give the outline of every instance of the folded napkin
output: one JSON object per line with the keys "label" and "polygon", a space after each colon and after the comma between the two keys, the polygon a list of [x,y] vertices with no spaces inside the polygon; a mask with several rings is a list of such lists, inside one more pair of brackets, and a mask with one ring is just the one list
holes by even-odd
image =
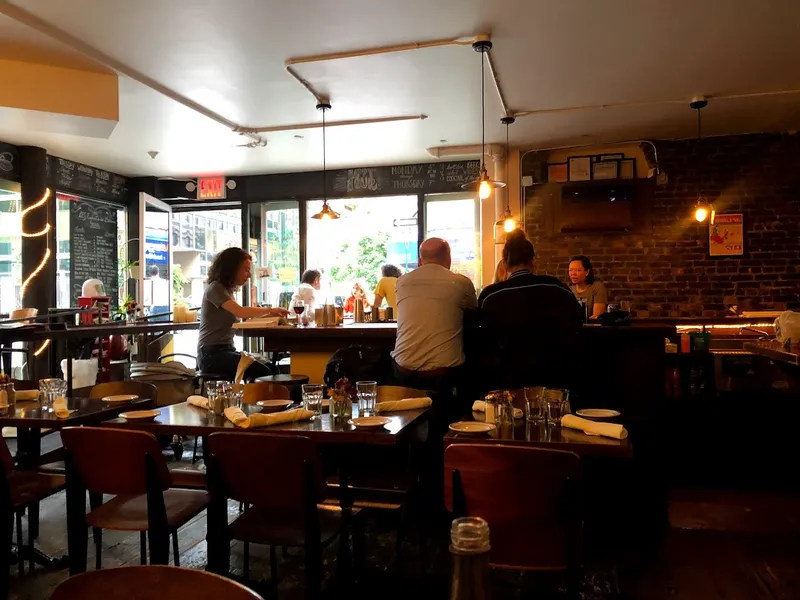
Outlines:
{"label": "folded napkin", "polygon": [[248,417],[239,407],[229,407],[224,410],[225,417],[229,420],[236,426],[245,429],[265,427],[278,424],[306,420],[310,419],[313,415],[313,411],[307,410],[300,408],[292,410],[269,414],[259,413],[254,413]]}
{"label": "folded napkin", "polygon": [[57,418],[62,419],[68,418],[73,411],[68,410],[67,406],[66,401],[63,397],[57,397],[53,404],[53,410]]}
{"label": "folded napkin", "polygon": [[[485,412],[485,401],[481,400],[477,400],[473,403],[472,410],[475,412]],[[518,408],[514,408],[514,419],[521,419],[523,415],[523,411]]]}
{"label": "folded napkin", "polygon": [[568,414],[562,417],[561,422],[562,426],[583,431],[587,433],[617,439],[623,439],[627,438],[628,434],[627,430],[621,425],[612,423],[591,421],[571,414]]}
{"label": "folded napkin", "polygon": [[15,392],[15,397],[16,401],[29,401],[38,399],[39,395],[39,390],[19,390]]}
{"label": "folded napkin", "polygon": [[390,401],[380,402],[376,404],[376,412],[395,412],[411,410],[430,407],[433,401],[430,398],[424,397],[426,398],[419,398],[405,399],[394,401]]}
{"label": "folded napkin", "polygon": [[254,361],[254,359],[246,353],[242,352],[240,358],[233,383],[238,383],[242,381],[244,376],[245,372]]}
{"label": "folded napkin", "polygon": [[199,407],[199,408],[208,409],[208,399],[202,396],[196,395],[192,395],[187,398],[187,403],[191,405]]}

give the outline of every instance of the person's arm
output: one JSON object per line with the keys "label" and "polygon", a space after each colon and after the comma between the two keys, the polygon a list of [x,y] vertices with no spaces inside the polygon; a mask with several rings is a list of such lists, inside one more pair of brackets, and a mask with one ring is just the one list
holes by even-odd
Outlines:
{"label": "person's arm", "polygon": [[462,309],[467,310],[477,310],[478,306],[477,296],[473,282],[464,276],[465,282],[464,281],[465,292],[463,301]]}
{"label": "person's arm", "polygon": [[244,307],[240,305],[233,299],[227,299],[220,307],[233,314],[236,318],[245,319],[265,316],[272,317],[282,317],[288,314],[287,310],[279,308]]}
{"label": "person's arm", "polygon": [[607,311],[608,298],[608,294],[604,284],[598,282],[595,284],[597,288],[592,308],[592,313],[591,318],[596,318]]}

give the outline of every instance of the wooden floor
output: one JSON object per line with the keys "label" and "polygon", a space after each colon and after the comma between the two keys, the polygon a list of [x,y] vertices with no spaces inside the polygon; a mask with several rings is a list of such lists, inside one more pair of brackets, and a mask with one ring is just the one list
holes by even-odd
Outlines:
{"label": "wooden floor", "polygon": [[[670,531],[650,555],[637,554],[612,565],[587,565],[582,594],[585,599],[702,600],[800,600],[800,496],[787,494],[679,490],[672,493],[670,505]],[[449,583],[449,562],[445,530],[430,543],[427,575],[422,574],[414,545],[408,543],[409,559],[401,574],[394,563],[393,522],[376,516],[367,520],[367,573],[356,597],[405,598],[422,593],[429,598],[447,598]],[[62,493],[43,502],[41,534],[37,545],[45,552],[56,555],[66,552],[65,500]],[[494,598],[559,597],[560,581],[544,577],[497,576]],[[20,578],[12,566],[12,600],[42,600],[48,598],[55,586],[67,577],[67,571],[52,572],[39,567],[34,574]],[[205,519],[204,513],[179,532],[181,566],[203,569],[206,564]],[[104,532],[103,567],[139,564],[138,535]],[[276,592],[279,599],[303,598],[301,553],[297,549],[279,560],[281,580]],[[265,548],[251,547],[251,578],[269,578],[268,554]],[[242,575],[242,546],[232,545],[232,574]],[[325,556],[327,584],[335,570],[336,547],[329,548]],[[274,597],[276,590],[268,585],[259,589],[266,597]],[[89,545],[89,566],[94,567],[94,550]],[[238,513],[236,505],[230,504],[231,517]],[[522,582],[525,592],[515,588]]]}

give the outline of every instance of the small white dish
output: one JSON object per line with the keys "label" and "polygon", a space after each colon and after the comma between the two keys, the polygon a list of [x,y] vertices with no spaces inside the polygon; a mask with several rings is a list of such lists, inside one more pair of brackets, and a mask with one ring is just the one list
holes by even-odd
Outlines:
{"label": "small white dish", "polygon": [[266,400],[258,401],[256,404],[260,407],[267,412],[276,412],[284,410],[292,404],[292,401],[286,400],[277,399],[275,400]]}
{"label": "small white dish", "polygon": [[161,414],[161,410],[144,410],[123,412],[119,414],[119,417],[123,418],[130,421],[151,421]]}
{"label": "small white dish", "polygon": [[458,433],[470,435],[479,435],[489,433],[495,429],[495,425],[493,424],[477,421],[463,421],[459,422],[456,422],[449,425],[450,430]]}
{"label": "small white dish", "polygon": [[391,422],[391,419],[387,417],[369,416],[371,417],[359,417],[348,420],[348,423],[361,428],[379,428],[384,426]]}
{"label": "small white dish", "polygon": [[114,395],[103,397],[102,400],[104,402],[110,403],[131,402],[136,400],[139,398],[138,395],[130,394],[120,394],[118,395]]}
{"label": "small white dish", "polygon": [[589,419],[602,420],[615,418],[620,416],[621,412],[611,409],[584,409],[576,411],[575,415]]}

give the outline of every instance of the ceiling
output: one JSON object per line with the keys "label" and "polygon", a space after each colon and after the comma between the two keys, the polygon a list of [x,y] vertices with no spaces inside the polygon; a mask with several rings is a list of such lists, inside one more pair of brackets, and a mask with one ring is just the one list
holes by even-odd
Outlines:
{"label": "ceiling", "polygon": [[[647,0],[633,3],[628,0],[506,0],[499,2],[468,0],[357,0],[288,2],[284,0],[70,0],[13,0],[14,4],[135,70],[242,126],[261,127],[319,122],[313,96],[284,71],[286,58],[488,33],[493,37],[493,55],[511,111],[556,109],[624,103],[630,106],[548,112],[521,118],[509,129],[512,145],[538,148],[639,139],[695,136],[695,118],[687,106],[691,97],[702,93],[712,98],[702,117],[705,136],[800,129],[800,93],[722,100],[726,96],[800,89],[800,4],[795,0]],[[427,147],[480,143],[480,58],[468,45],[443,47],[296,65],[298,73],[332,101],[328,121],[426,114],[428,119],[328,128],[328,166],[337,167],[428,161]],[[219,172],[234,174],[302,171],[321,167],[321,131],[308,129],[266,134],[267,148],[235,148],[246,141],[223,126],[125,76],[120,76],[120,121],[108,140],[21,130],[0,122],[0,139],[12,143],[41,145],[54,154],[129,175],[177,176]],[[94,62],[40,32],[0,14],[0,47],[17,44],[37,49],[43,58],[83,69]],[[487,142],[504,142],[501,104],[487,75]],[[160,152],[154,160],[146,154],[151,149]]]}

